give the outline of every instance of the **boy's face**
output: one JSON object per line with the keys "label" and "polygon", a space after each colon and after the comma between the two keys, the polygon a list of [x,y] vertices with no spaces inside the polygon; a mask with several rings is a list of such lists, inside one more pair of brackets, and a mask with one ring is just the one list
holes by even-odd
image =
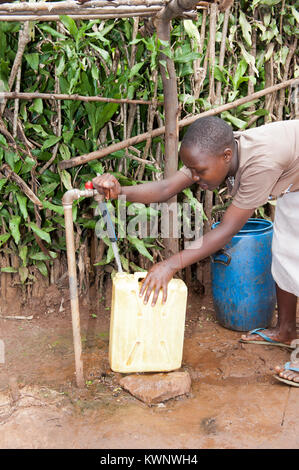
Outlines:
{"label": "boy's face", "polygon": [[180,152],[180,157],[185,166],[186,166],[191,170],[193,179],[203,190],[212,190],[218,187],[224,181],[228,174],[232,158],[232,152],[230,148],[224,150],[223,154],[215,155],[199,153],[199,148],[182,146]]}

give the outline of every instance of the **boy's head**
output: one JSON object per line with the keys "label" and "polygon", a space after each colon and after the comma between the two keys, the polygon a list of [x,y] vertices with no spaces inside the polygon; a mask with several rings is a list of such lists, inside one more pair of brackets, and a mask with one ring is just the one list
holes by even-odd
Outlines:
{"label": "boy's head", "polygon": [[221,184],[231,171],[236,159],[235,150],[235,144],[233,132],[231,126],[221,119],[214,116],[200,118],[190,125],[182,140],[180,151],[180,157],[183,162],[192,172],[194,180],[204,189],[208,189],[213,190]]}

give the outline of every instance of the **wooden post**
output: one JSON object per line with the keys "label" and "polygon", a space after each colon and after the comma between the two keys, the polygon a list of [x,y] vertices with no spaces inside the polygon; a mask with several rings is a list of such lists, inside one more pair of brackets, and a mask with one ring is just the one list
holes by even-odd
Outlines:
{"label": "wooden post", "polygon": [[[164,61],[160,64],[160,71],[163,83],[164,99],[165,127],[165,148],[164,179],[171,176],[178,170],[178,144],[179,130],[178,123],[179,109],[176,72],[174,61],[167,56],[161,53],[159,59]],[[159,12],[154,19],[158,39],[165,41],[170,45],[170,38],[171,20],[189,10],[195,8],[198,2],[193,0],[171,0],[164,9]],[[177,224],[177,197],[175,196],[168,201],[169,211],[169,230],[170,238],[165,239],[165,255],[168,257],[177,252],[179,247],[178,243]]]}

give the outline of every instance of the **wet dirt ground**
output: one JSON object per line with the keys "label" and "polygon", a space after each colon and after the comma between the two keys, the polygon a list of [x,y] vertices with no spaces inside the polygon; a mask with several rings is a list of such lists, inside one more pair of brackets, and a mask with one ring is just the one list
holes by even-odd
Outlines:
{"label": "wet dirt ground", "polygon": [[[241,333],[223,328],[216,322],[211,298],[203,298],[190,291],[188,301],[182,369],[188,371],[192,379],[191,395],[176,398],[150,407],[123,390],[119,385],[121,375],[110,371],[108,360],[108,345],[110,309],[107,301],[96,311],[92,300],[81,306],[81,331],[83,343],[86,387],[83,391],[75,387],[74,361],[71,316],[66,292],[51,286],[45,298],[24,306],[20,315],[33,317],[29,320],[16,320],[0,318],[0,337],[5,347],[5,362],[0,365],[0,449],[233,449],[299,449],[299,389],[282,384],[274,379],[274,367],[288,361],[291,353],[275,346],[245,345],[238,341]],[[10,315],[15,313],[11,306]]]}

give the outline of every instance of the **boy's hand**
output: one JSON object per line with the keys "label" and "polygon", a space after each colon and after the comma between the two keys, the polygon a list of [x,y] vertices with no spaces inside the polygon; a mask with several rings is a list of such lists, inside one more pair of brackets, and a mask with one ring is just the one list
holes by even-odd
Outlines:
{"label": "boy's hand", "polygon": [[121,193],[121,187],[117,179],[112,175],[108,173],[105,173],[105,174],[97,176],[92,180],[93,185],[96,190],[101,194],[105,196],[105,199],[116,199]]}
{"label": "boy's hand", "polygon": [[139,295],[142,297],[144,294],[144,302],[146,305],[153,290],[154,291],[151,305],[154,306],[155,305],[161,288],[163,292],[162,302],[165,303],[167,298],[167,287],[168,283],[172,278],[176,271],[171,267],[169,262],[166,260],[156,264],[150,268],[146,277],[143,282]]}

